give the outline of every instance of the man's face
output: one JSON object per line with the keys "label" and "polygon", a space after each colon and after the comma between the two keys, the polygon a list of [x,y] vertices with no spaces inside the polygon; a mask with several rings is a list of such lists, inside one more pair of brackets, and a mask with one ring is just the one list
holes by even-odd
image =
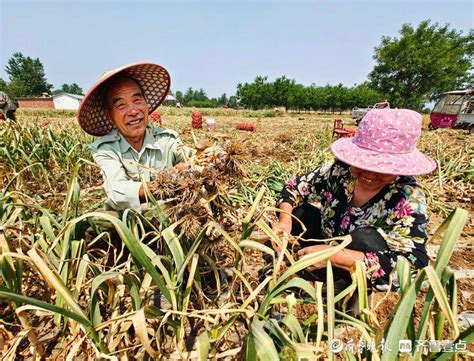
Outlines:
{"label": "man's face", "polygon": [[148,120],[148,106],[140,88],[136,82],[127,78],[123,78],[115,81],[109,86],[106,95],[107,113],[109,117],[113,122],[118,130],[129,143],[143,141]]}

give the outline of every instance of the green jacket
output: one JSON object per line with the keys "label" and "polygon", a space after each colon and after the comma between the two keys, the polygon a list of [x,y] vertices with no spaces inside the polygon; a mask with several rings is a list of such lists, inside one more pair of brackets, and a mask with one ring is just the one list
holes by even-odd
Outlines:
{"label": "green jacket", "polygon": [[186,152],[178,135],[174,130],[163,129],[148,125],[142,149],[138,152],[128,143],[118,131],[114,130],[110,133],[95,140],[90,146],[91,151],[94,159],[101,169],[102,176],[104,180],[104,187],[107,194],[106,209],[121,210],[129,208],[140,210],[139,190],[143,179],[147,182],[153,180],[153,170],[164,170],[170,168],[179,163],[185,162]]}

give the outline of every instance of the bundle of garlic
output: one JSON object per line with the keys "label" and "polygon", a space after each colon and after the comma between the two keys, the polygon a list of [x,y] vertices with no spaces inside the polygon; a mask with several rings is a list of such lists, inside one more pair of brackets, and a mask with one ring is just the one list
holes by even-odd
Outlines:
{"label": "bundle of garlic", "polygon": [[[221,145],[216,144],[212,145],[205,141],[196,142],[196,149],[187,162],[189,167],[181,172],[173,168],[156,173],[154,179],[149,185],[149,189],[155,198],[165,200],[167,214],[171,221],[179,221],[181,230],[186,236],[195,237],[209,221],[215,221],[227,230],[236,226],[235,218],[232,214],[236,211],[231,207],[225,207],[217,202],[220,195],[225,195],[232,186],[232,180],[244,175],[244,165],[250,155],[249,147],[235,139],[228,139]],[[218,239],[218,232],[214,230],[209,230],[206,235],[209,240]]]}

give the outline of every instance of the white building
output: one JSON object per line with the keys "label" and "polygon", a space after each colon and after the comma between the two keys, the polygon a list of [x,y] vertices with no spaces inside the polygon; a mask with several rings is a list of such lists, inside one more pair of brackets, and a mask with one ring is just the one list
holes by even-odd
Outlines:
{"label": "white building", "polygon": [[84,96],[80,95],[73,94],[67,93],[59,93],[61,94],[54,95],[53,98],[54,108],[57,109],[66,109],[77,110]]}

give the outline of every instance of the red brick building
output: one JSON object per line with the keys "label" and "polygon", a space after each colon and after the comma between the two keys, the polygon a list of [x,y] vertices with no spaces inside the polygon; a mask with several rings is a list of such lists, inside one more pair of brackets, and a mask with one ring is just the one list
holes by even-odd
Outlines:
{"label": "red brick building", "polygon": [[54,109],[55,108],[53,100],[53,97],[45,97],[43,98],[18,98],[19,106],[21,108],[50,108]]}

